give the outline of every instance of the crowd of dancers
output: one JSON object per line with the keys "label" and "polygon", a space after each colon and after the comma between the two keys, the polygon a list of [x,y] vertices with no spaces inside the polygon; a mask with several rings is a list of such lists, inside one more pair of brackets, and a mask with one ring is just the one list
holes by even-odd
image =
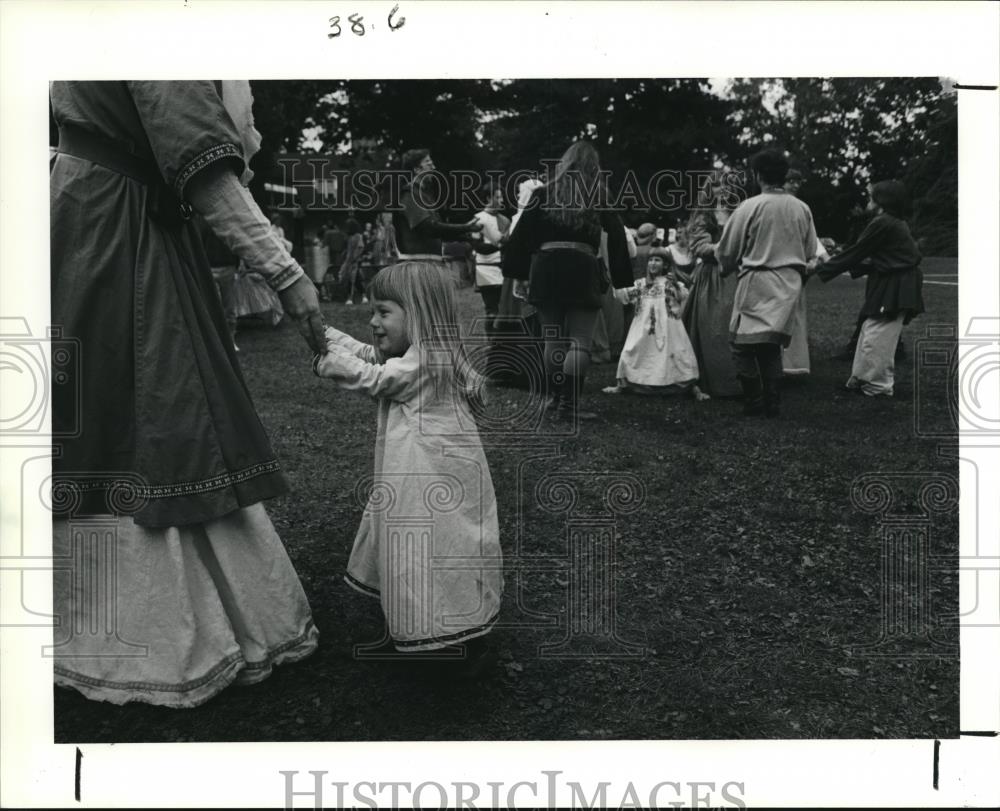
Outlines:
{"label": "crowd of dancers", "polygon": [[362,226],[356,218],[321,225],[314,242],[325,252],[312,271],[323,300],[368,303],[366,289],[379,269],[408,258],[447,266],[460,282],[474,285],[483,300],[486,330],[493,335],[511,327],[537,335],[557,331],[562,338],[545,343],[545,390],[552,413],[587,420],[595,414],[577,406],[589,364],[617,361],[616,384],[602,389],[606,393],[668,394],[688,391],[696,400],[744,395],[747,414],[779,415],[781,379],[810,374],[806,282],[818,273],[824,282],[843,271],[868,275],[868,288],[848,357],[857,364],[847,385],[871,396],[893,396],[894,356],[900,330],[863,324],[900,315],[899,329],[922,310],[918,251],[904,220],[907,206],[905,188],[893,180],[873,184],[868,209],[872,223],[849,249],[840,253],[831,239],[819,240],[809,207],[797,198],[804,176],[779,152],[767,149],[752,158],[751,174],[761,193],[733,210],[724,206],[721,177],[710,179],[685,220],[673,228],[657,228],[652,222],[626,229],[615,212],[592,207],[594,184],[602,182],[597,153],[588,142],[571,145],[548,181],[534,178],[521,182],[514,218],[505,215],[503,190],[494,184],[481,190],[486,204],[469,223],[446,224],[436,208],[421,201],[421,179],[436,168],[428,149],[407,151],[400,165],[412,174],[398,211],[384,212]]}
{"label": "crowd of dancers", "polygon": [[[760,193],[731,210],[721,205],[722,185],[717,177],[678,228],[658,229],[651,223],[627,229],[616,212],[593,205],[595,187],[604,182],[595,148],[583,140],[569,147],[549,178],[523,181],[513,219],[502,214],[503,194],[494,186],[483,191],[488,203],[468,224],[447,226],[433,207],[420,204],[421,177],[435,166],[426,149],[406,153],[402,165],[414,172],[401,210],[393,214],[402,257],[448,264],[447,254],[470,256],[473,270],[465,273],[482,295],[488,329],[498,331],[519,320],[535,335],[560,336],[544,340],[545,384],[548,407],[557,416],[588,420],[596,415],[578,406],[589,364],[617,360],[617,384],[603,389],[607,393],[666,394],[689,391],[697,400],[743,395],[746,415],[779,416],[783,377],[810,374],[806,284],[816,274],[824,282],[845,271],[869,279],[852,350],[853,371],[845,385],[872,397],[894,395],[894,359],[901,328],[922,311],[920,254],[904,220],[908,205],[904,185],[889,179],[870,186],[869,223],[855,242],[838,251],[831,240],[819,240],[809,207],[797,197],[803,177],[779,150],[763,150],[750,161],[750,174]],[[425,241],[409,246],[413,234]]]}

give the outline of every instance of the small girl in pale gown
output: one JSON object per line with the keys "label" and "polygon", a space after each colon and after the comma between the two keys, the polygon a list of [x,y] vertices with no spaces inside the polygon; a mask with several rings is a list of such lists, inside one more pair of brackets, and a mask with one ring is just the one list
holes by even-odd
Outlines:
{"label": "small girl in pale gown", "polygon": [[385,648],[429,658],[461,660],[462,675],[480,675],[492,657],[484,638],[497,620],[503,584],[496,503],[490,472],[472,412],[484,380],[469,365],[460,342],[454,284],[445,271],[431,263],[408,261],[381,269],[371,283],[373,346],[330,327],[327,331],[328,353],[314,359],[314,372],[345,389],[371,395],[379,403],[372,489],[354,542],[345,579],[356,590],[380,600],[390,637]]}
{"label": "small girl in pale gown", "polygon": [[650,251],[645,278],[637,281],[634,287],[615,291],[622,303],[635,302],[636,310],[619,362],[617,373],[618,385],[603,389],[604,393],[615,394],[629,392],[645,394],[668,394],[690,391],[697,400],[709,399],[697,386],[699,371],[694,351],[680,317],[689,289],[674,275],[671,254],[667,249],[655,248]]}

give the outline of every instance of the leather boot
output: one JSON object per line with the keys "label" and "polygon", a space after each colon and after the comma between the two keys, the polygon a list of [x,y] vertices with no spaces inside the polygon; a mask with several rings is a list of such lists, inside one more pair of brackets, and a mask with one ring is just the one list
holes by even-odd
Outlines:
{"label": "leather boot", "polygon": [[769,418],[779,417],[780,411],[780,388],[783,375],[780,346],[773,344],[762,344],[757,347],[757,357],[762,380],[763,394],[762,401],[764,415]]}
{"label": "leather boot", "polygon": [[744,395],[743,414],[746,416],[758,416],[762,414],[764,410],[763,393],[761,378],[757,376],[749,377],[751,376],[740,375],[739,379]]}
{"label": "leather boot", "polygon": [[772,378],[765,378],[763,381],[763,409],[764,415],[768,418],[776,418],[780,416],[780,379]]}
{"label": "leather boot", "polygon": [[558,418],[562,420],[592,420],[597,419],[597,413],[581,410],[579,406],[579,395],[582,390],[583,379],[572,375],[565,375],[562,391],[562,398],[558,406],[557,413]]}

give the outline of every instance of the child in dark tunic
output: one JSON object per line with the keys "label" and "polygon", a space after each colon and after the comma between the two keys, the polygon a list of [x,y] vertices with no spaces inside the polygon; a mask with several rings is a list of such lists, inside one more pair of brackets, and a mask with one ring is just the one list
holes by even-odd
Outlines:
{"label": "child in dark tunic", "polygon": [[869,207],[877,212],[856,242],[834,257],[822,263],[818,272],[824,283],[846,270],[855,278],[867,275],[865,302],[861,311],[865,318],[858,340],[851,375],[845,386],[870,396],[892,396],[894,388],[894,357],[902,327],[924,311],[922,296],[922,274],[919,267],[922,257],[903,217],[907,204],[905,188],[898,180],[878,182],[871,188]]}

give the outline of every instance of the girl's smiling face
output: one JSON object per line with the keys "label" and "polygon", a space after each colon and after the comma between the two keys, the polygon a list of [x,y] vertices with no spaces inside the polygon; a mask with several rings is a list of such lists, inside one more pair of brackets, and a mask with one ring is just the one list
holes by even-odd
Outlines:
{"label": "girl's smiling face", "polygon": [[397,303],[390,300],[378,299],[373,302],[372,309],[373,314],[369,323],[372,329],[376,345],[384,357],[400,357],[409,349],[410,343],[407,332],[405,310]]}
{"label": "girl's smiling face", "polygon": [[647,273],[652,277],[657,277],[663,275],[664,265],[664,259],[660,256],[649,256],[647,264]]}

